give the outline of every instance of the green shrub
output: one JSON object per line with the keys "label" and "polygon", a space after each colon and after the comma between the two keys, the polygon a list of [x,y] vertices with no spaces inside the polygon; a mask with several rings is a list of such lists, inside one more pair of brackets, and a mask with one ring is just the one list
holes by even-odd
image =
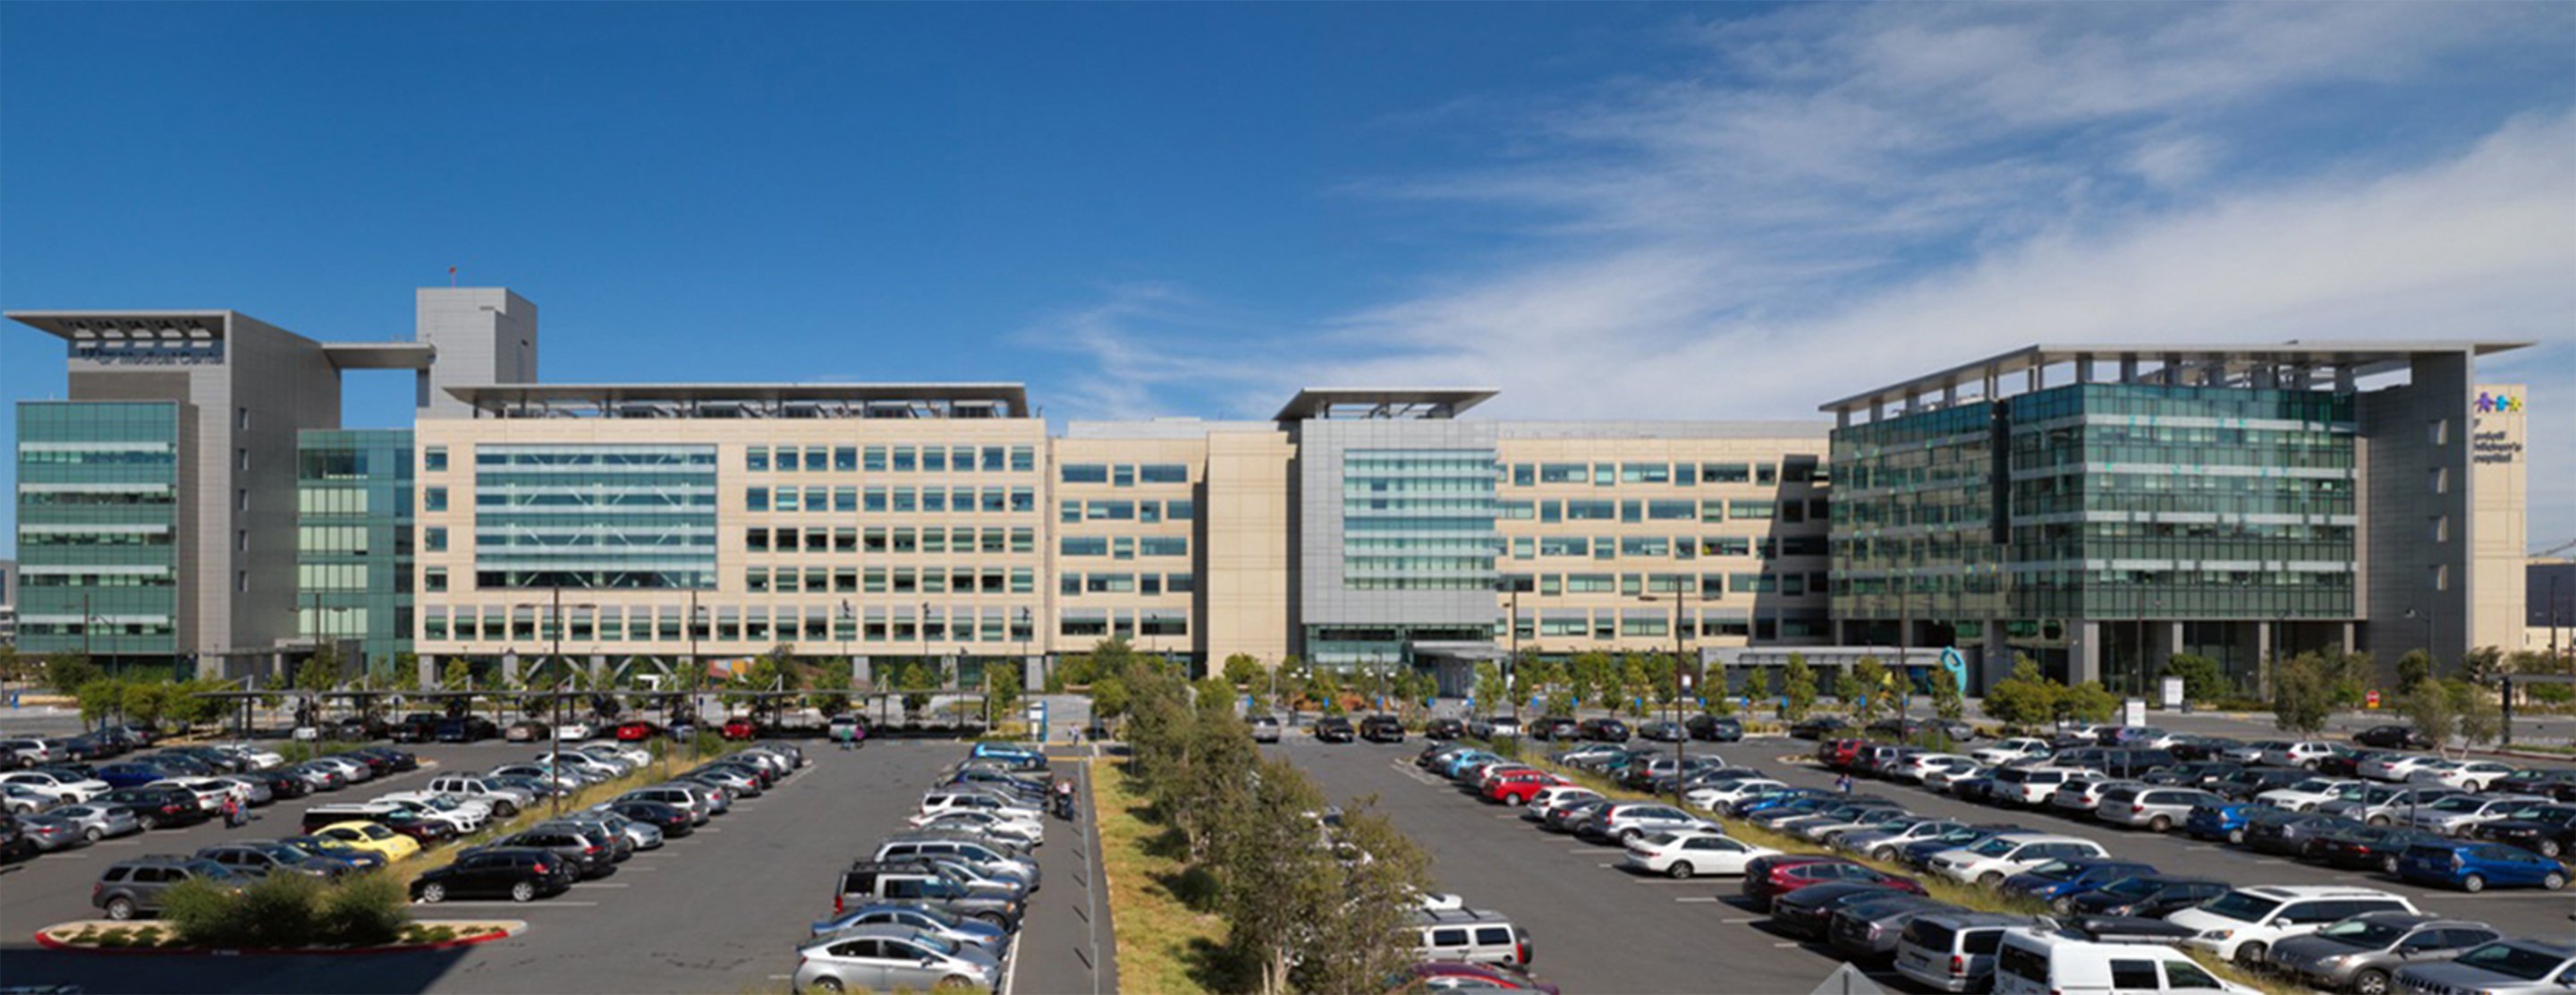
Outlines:
{"label": "green shrub", "polygon": [[316,916],[316,942],[349,946],[378,946],[394,942],[410,923],[410,907],[404,886],[386,875],[370,874],[357,876],[322,891]]}
{"label": "green shrub", "polygon": [[453,927],[442,925],[427,929],[422,934],[423,942],[440,943],[451,941],[457,937],[456,931]]}
{"label": "green shrub", "polygon": [[277,873],[260,878],[242,891],[231,910],[242,936],[242,945],[254,947],[288,947],[308,945],[319,941],[317,909],[325,884],[305,874]]}
{"label": "green shrub", "polygon": [[181,938],[192,944],[203,946],[239,946],[244,944],[239,929],[239,919],[233,911],[237,899],[230,891],[201,879],[191,879],[173,886],[163,893],[161,916]]}
{"label": "green shrub", "polygon": [[98,946],[105,948],[123,948],[131,945],[132,939],[127,929],[119,926],[105,931],[98,939]]}

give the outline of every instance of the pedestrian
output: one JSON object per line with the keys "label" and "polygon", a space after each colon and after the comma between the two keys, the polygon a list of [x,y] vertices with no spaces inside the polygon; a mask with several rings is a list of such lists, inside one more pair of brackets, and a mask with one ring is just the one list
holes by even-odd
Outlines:
{"label": "pedestrian", "polygon": [[1074,806],[1073,784],[1070,778],[1056,780],[1054,792],[1057,804],[1058,817],[1069,821],[1073,818]]}
{"label": "pedestrian", "polygon": [[1845,772],[1836,779],[1836,788],[1839,794],[1848,795],[1852,792],[1853,782],[1849,773]]}
{"label": "pedestrian", "polygon": [[852,749],[863,749],[866,737],[867,725],[863,722],[853,724],[851,735]]}
{"label": "pedestrian", "polygon": [[232,795],[227,792],[222,805],[222,812],[227,829],[239,828],[245,823],[238,800]]}

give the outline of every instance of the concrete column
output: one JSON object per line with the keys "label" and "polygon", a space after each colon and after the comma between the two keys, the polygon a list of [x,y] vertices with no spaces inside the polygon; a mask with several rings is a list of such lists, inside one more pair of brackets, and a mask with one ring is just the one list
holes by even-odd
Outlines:
{"label": "concrete column", "polygon": [[438,659],[434,654],[417,654],[418,685],[423,688],[431,688],[436,687]]}
{"label": "concrete column", "polygon": [[2102,680],[2102,643],[2099,622],[2087,620],[2077,624],[2069,665],[2068,682],[2070,686],[2084,682]]}
{"label": "concrete column", "polygon": [[604,654],[593,653],[588,658],[588,676],[595,681],[601,677],[606,671],[606,658]]}
{"label": "concrete column", "polygon": [[2166,659],[2175,653],[2181,652],[2184,645],[2184,624],[2178,621],[2166,623],[2166,641],[2160,652],[2151,653],[2149,657],[2151,669],[2155,661]]}
{"label": "concrete column", "polygon": [[854,655],[850,658],[851,672],[851,680],[854,687],[865,687],[873,691],[871,658],[866,655]]}
{"label": "concrete column", "polygon": [[2355,650],[2355,627],[2352,622],[2346,621],[2340,625],[2339,644],[2342,650],[2348,654]]}
{"label": "concrete column", "polygon": [[513,651],[503,653],[500,661],[503,677],[509,682],[515,684],[521,680],[522,674],[520,656]]}
{"label": "concrete column", "polygon": [[1042,693],[1045,685],[1045,656],[1041,654],[1029,654],[1020,658],[1023,672],[1022,677],[1022,684],[1025,691],[1031,694]]}

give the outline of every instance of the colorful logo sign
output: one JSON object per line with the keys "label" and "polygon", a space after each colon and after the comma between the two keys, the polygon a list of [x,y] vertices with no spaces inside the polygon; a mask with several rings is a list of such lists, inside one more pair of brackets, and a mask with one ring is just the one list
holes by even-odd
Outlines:
{"label": "colorful logo sign", "polygon": [[2526,411],[2524,399],[2514,397],[2506,394],[2481,391],[2473,403],[2474,410],[2479,414],[2500,413],[2520,413]]}

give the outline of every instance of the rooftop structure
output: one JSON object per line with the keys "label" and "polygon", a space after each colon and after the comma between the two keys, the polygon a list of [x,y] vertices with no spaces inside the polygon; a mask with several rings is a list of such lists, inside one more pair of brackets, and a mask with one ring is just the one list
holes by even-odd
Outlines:
{"label": "rooftop structure", "polygon": [[951,384],[751,384],[669,383],[663,384],[497,384],[453,386],[446,391],[469,408],[475,417],[522,418],[644,418],[843,419],[1030,418],[1025,386],[1011,383]]}
{"label": "rooftop structure", "polygon": [[1493,397],[1497,390],[1474,388],[1302,388],[1274,417],[1280,422],[1332,419],[1449,419]]}
{"label": "rooftop structure", "polygon": [[[2450,353],[2480,357],[2531,345],[2527,342],[2407,341],[2299,342],[2223,345],[2129,344],[2038,344],[1981,359],[1825,403],[1818,410],[1835,413],[1842,424],[1876,419],[1893,406],[1899,413],[1941,407],[1972,400],[1995,400],[2063,384],[2104,382],[2256,388],[2353,390],[2359,378],[2409,369],[2418,355]],[[2114,376],[2102,376],[2104,363],[2116,364]],[[2068,368],[2052,381],[2049,372],[2058,367]]]}

